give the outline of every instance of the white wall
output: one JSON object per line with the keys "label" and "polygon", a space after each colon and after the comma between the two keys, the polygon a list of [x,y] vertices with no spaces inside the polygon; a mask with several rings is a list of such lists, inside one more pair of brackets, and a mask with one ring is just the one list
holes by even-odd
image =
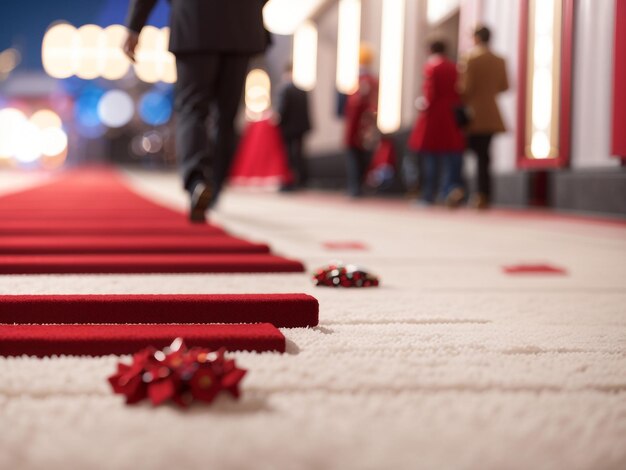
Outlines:
{"label": "white wall", "polygon": [[575,41],[573,89],[572,150],[571,167],[576,168],[588,168],[615,167],[619,166],[619,160],[610,156],[612,96],[615,0],[577,0],[575,13],[576,23],[575,27],[576,35]]}

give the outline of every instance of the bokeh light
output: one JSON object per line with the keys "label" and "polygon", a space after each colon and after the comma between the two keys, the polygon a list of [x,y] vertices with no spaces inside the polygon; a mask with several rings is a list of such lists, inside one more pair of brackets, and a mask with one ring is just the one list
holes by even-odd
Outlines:
{"label": "bokeh light", "polygon": [[140,80],[149,83],[154,83],[159,81],[162,75],[162,58],[164,45],[162,31],[153,26],[147,26],[143,28],[139,38],[136,55],[136,62],[134,66],[135,73]]}
{"label": "bokeh light", "polygon": [[264,112],[270,109],[271,103],[271,88],[270,79],[267,73],[261,69],[255,69],[250,71],[246,79],[245,92],[246,116],[251,120],[257,120],[262,118]]}
{"label": "bokeh light", "polygon": [[109,127],[114,128],[118,128],[127,124],[132,118],[134,114],[134,103],[130,96],[125,92],[121,90],[111,90],[102,95],[98,103],[97,112],[100,122]]}
{"label": "bokeh light", "polygon": [[67,148],[68,140],[67,134],[60,128],[53,127],[49,127],[40,131],[40,151],[44,156],[53,157],[62,153]]}
{"label": "bokeh light", "polygon": [[101,88],[89,86],[85,88],[76,101],[74,109],[74,115],[76,123],[76,129],[81,136],[89,138],[96,138],[104,135],[105,129],[100,120],[98,113],[98,104],[104,92]]}
{"label": "bokeh light", "polygon": [[60,117],[54,111],[47,109],[41,109],[33,114],[30,118],[30,122],[36,125],[39,129],[43,130],[49,128],[62,128],[62,121]]}
{"label": "bokeh light", "polygon": [[105,55],[106,51],[103,47],[103,40],[102,28],[96,25],[87,24],[78,29],[79,45],[79,57],[78,67],[75,74],[80,78],[85,79],[93,79],[100,76],[105,60]]}
{"label": "bokeh light", "polygon": [[139,104],[139,114],[145,123],[155,126],[162,125],[168,122],[172,113],[172,106],[171,99],[166,94],[153,90],[144,94],[141,98]]}
{"label": "bokeh light", "polygon": [[65,23],[61,23],[53,26],[47,31],[44,37],[42,45],[42,61],[44,69],[48,75],[60,79],[69,77],[75,74],[78,66],[79,58],[77,53],[80,43],[80,39],[76,28],[71,25]]}
{"label": "bokeh light", "polygon": [[104,37],[103,41],[105,50],[105,54],[101,74],[102,77],[109,80],[116,80],[125,76],[130,67],[130,61],[125,55],[122,49],[123,43],[127,33],[127,29],[121,25],[111,25],[104,29],[103,33]]}
{"label": "bokeh light", "polygon": [[27,120],[25,115],[20,110],[13,108],[7,108],[0,110],[0,158],[7,159],[14,157],[18,150],[23,126],[26,124]]}
{"label": "bokeh light", "polygon": [[20,140],[16,147],[14,157],[18,162],[26,164],[35,162],[41,157],[41,131],[37,126],[29,121],[25,120],[18,128],[16,137]]}

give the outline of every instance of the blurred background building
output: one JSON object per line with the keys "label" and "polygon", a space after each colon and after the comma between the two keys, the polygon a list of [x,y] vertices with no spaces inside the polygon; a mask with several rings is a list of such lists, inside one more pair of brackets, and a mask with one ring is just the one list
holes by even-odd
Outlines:
{"label": "blurred background building", "polygon": [[[269,0],[264,13],[267,28],[273,33],[274,44],[264,57],[255,58],[247,84],[240,129],[243,134],[248,123],[267,119],[276,100],[284,67],[293,61],[295,84],[310,92],[314,128],[306,142],[311,186],[323,188],[345,187],[342,100],[356,86],[359,43],[366,42],[375,50],[373,67],[380,78],[378,128],[393,144],[398,174],[408,134],[416,118],[415,100],[420,96],[427,41],[434,37],[446,38],[455,61],[471,48],[471,32],[480,23],[493,29],[492,49],[507,59],[510,89],[499,98],[508,132],[497,136],[493,149],[495,204],[550,207],[567,210],[626,214],[626,0]],[[10,2],[2,6],[0,35],[0,168],[54,168],[86,162],[106,161],[159,169],[174,168],[172,113],[173,87],[176,77],[174,58],[167,50],[167,1],[161,0],[142,33],[137,64],[131,66],[120,49],[128,0]],[[378,192],[382,194],[402,194],[401,178],[396,174],[394,182]],[[474,172],[473,159],[466,159],[466,174]]]}

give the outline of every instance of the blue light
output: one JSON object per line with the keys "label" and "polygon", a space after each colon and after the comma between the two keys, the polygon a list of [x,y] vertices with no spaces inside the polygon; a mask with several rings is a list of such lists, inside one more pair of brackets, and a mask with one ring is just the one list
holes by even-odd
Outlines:
{"label": "blue light", "polygon": [[90,138],[96,138],[101,136],[105,133],[105,129],[102,124],[98,115],[98,104],[102,95],[104,94],[104,90],[93,86],[87,86],[82,92],[75,103],[74,114],[77,130],[82,136]]}
{"label": "blue light", "polygon": [[172,113],[172,101],[169,93],[165,94],[161,92],[151,91],[142,96],[139,103],[139,113],[141,117],[147,124],[155,126],[162,125],[168,122]]}

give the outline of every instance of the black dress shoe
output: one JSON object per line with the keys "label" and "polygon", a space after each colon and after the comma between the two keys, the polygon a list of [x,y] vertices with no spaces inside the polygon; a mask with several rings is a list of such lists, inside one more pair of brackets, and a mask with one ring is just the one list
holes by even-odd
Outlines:
{"label": "black dress shoe", "polygon": [[193,223],[205,223],[206,221],[205,213],[209,207],[212,197],[212,190],[205,182],[199,182],[194,185],[193,190],[190,195],[191,200],[190,217],[190,221]]}

